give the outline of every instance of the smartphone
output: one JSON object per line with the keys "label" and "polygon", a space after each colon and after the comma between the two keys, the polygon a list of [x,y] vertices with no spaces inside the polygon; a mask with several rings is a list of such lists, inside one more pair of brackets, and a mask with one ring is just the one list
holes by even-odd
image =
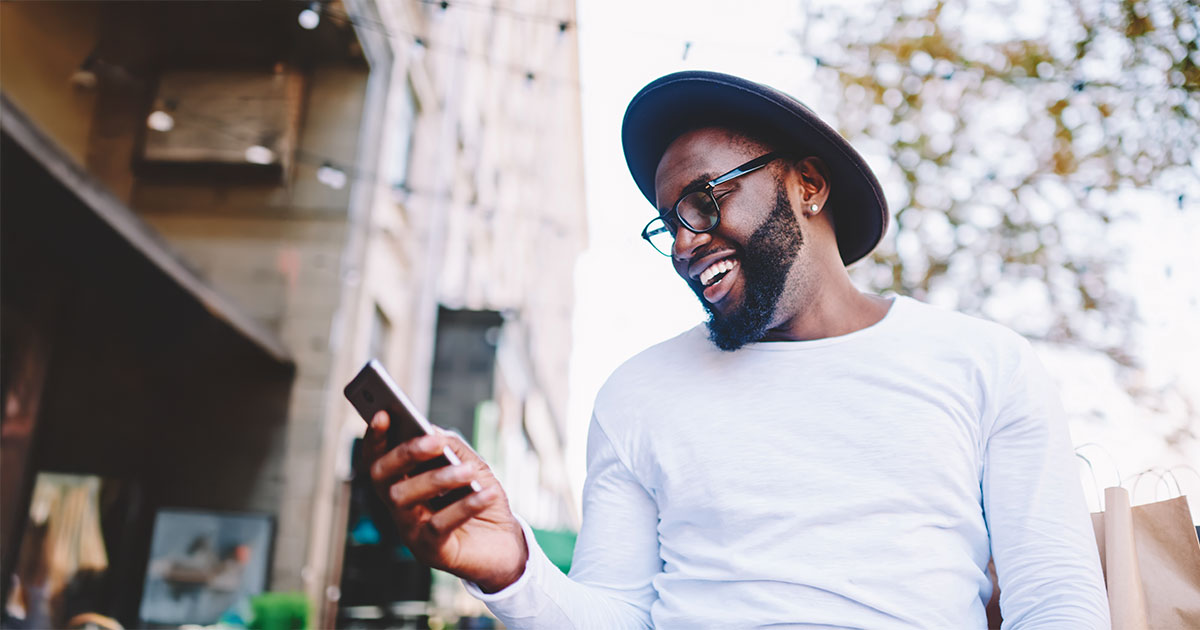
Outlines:
{"label": "smartphone", "polygon": [[[344,389],[344,394],[365,421],[369,423],[376,413],[381,410],[388,412],[390,420],[387,436],[388,447],[392,448],[401,443],[433,432],[432,425],[416,408],[377,360],[371,358]],[[460,499],[482,489],[478,481],[473,480],[468,484],[432,499],[427,504],[433,511],[438,511]],[[414,475],[445,466],[461,464],[460,460],[447,444],[442,454],[417,466],[409,475]]]}

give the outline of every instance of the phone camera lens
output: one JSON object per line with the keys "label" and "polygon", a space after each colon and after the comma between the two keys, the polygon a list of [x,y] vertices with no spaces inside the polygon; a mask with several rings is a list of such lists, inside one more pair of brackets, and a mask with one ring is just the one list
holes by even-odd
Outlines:
{"label": "phone camera lens", "polygon": [[374,403],[374,397],[369,390],[364,390],[362,395],[365,400],[369,403]]}

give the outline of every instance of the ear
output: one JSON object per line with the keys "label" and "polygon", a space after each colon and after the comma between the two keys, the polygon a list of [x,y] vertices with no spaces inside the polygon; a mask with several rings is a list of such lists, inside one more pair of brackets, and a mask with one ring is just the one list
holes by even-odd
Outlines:
{"label": "ear", "polygon": [[[830,193],[830,180],[828,168],[819,157],[811,156],[794,163],[794,169],[800,184],[801,207],[804,213],[811,215],[816,214],[823,210]],[[813,206],[816,206],[816,211],[812,210]]]}

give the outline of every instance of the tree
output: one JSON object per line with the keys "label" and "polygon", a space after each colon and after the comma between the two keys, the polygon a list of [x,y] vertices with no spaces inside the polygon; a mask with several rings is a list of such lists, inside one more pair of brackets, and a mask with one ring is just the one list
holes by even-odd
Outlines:
{"label": "tree", "polygon": [[[934,2],[881,1],[864,10],[828,5],[812,11],[802,38],[806,50],[817,58],[817,79],[830,88],[827,106],[836,110],[841,133],[866,153],[891,163],[881,176],[892,195],[892,235],[854,271],[858,280],[877,289],[892,290],[1003,321],[1029,337],[1099,350],[1123,367],[1129,392],[1147,401],[1168,392],[1140,390],[1136,382],[1136,304],[1115,280],[1124,253],[1107,244],[1107,237],[1131,218],[1122,201],[1130,190],[1154,190],[1157,197],[1187,212],[1200,189],[1195,162],[1200,163],[1200,60],[1196,3],[1165,0],[1062,0]],[[1189,403],[1188,424],[1197,413]]]}

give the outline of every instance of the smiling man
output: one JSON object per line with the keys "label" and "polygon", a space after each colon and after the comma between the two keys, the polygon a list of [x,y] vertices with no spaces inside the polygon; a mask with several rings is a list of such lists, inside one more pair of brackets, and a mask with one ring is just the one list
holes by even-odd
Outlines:
{"label": "smiling man", "polygon": [[[783,93],[733,76],[684,71],[649,83],[629,104],[623,128],[625,155],[635,182],[658,211],[641,235],[670,261],[710,314],[708,322],[641,353],[614,372],[597,398],[589,436],[583,522],[569,578],[556,570],[512,512],[496,479],[462,441],[447,434],[422,438],[388,451],[384,445],[385,415],[376,418],[366,440],[374,481],[418,559],[458,575],[510,627],[572,628],[701,627],[894,628],[983,628],[992,587],[986,565],[995,558],[1006,628],[1108,628],[1108,610],[1099,561],[1064,422],[1049,381],[1028,343],[1003,327],[901,298],[863,294],[851,284],[845,267],[869,253],[885,232],[888,212],[878,182],[856,151],[801,103]],[[474,478],[484,490],[434,513],[425,502]],[[418,464],[439,454],[444,443],[458,451],[463,465],[409,476]]]}
{"label": "smiling man", "polygon": [[[830,178],[825,164],[819,157],[799,157],[771,151],[766,142],[754,140],[754,133],[722,127],[706,127],[686,132],[672,141],[661,158],[655,173],[655,193],[659,201],[674,199],[675,203],[660,205],[659,215],[644,228],[643,235],[660,253],[671,257],[677,272],[686,279],[710,315],[708,326],[712,343],[729,352],[752,342],[812,338],[791,330],[806,315],[810,320],[822,308],[849,326],[843,333],[878,321],[888,309],[888,301],[859,293],[850,283],[834,241],[828,213],[816,218],[830,197]],[[722,226],[720,205],[739,197],[738,204],[757,210],[727,215]],[[749,153],[761,154],[728,172],[712,170]],[[828,225],[819,233],[801,229],[800,216]],[[805,230],[815,242],[804,248]],[[877,229],[881,230],[887,215],[882,213]],[[833,274],[820,273],[832,265]]]}

